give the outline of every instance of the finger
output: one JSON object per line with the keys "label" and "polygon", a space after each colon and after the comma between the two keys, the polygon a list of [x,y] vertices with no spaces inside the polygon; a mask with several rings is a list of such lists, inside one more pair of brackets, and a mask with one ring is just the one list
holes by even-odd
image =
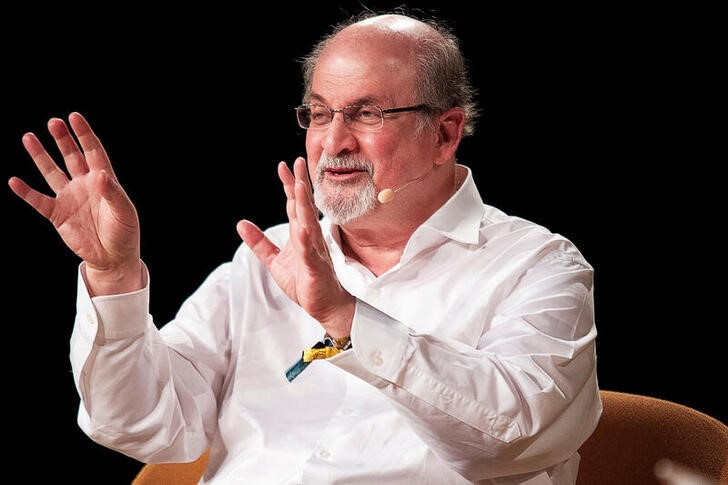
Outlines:
{"label": "finger", "polygon": [[8,182],[8,184],[14,193],[30,205],[46,219],[50,219],[55,203],[55,199],[39,192],[27,185],[24,181],[17,177],[11,177]]}
{"label": "finger", "polygon": [[308,266],[319,270],[322,268],[322,264],[328,253],[322,253],[317,247],[315,242],[316,236],[310,231],[303,227],[299,226],[296,231],[294,237],[296,241],[295,247],[299,248],[297,251],[303,263]]}
{"label": "finger", "polygon": [[296,181],[301,182],[306,189],[305,194],[308,202],[313,205],[312,190],[307,167],[305,159],[302,157],[298,157],[295,161],[293,166],[294,170],[294,174]]}
{"label": "finger", "polygon": [[23,145],[33,160],[36,166],[51,189],[57,194],[69,181],[66,175],[56,164],[48,154],[43,146],[36,136],[32,133],[26,133],[22,138]]}
{"label": "finger", "polygon": [[48,129],[55,141],[64,159],[67,168],[72,178],[73,177],[87,173],[89,170],[87,163],[76,142],[68,129],[64,121],[58,118],[52,118],[48,123]]}
{"label": "finger", "polygon": [[314,231],[318,224],[317,217],[309,198],[308,190],[309,190],[305,183],[298,178],[295,185],[295,195],[296,215],[301,225],[310,231]]}
{"label": "finger", "polygon": [[279,178],[283,184],[284,192],[288,198],[294,198],[294,186],[295,178],[285,162],[281,161],[278,165],[278,172]]}
{"label": "finger", "polygon": [[327,255],[328,253],[318,219],[319,213],[314,201],[311,186],[305,161],[301,156],[294,163],[294,172],[296,179],[296,209],[297,217],[301,225],[305,227],[309,234],[309,240],[308,244],[317,249],[322,256]]}
{"label": "finger", "polygon": [[318,210],[315,205],[314,199],[306,163],[304,158],[298,157],[294,163],[294,172],[296,180],[303,182],[303,183],[306,188],[305,193],[305,199],[313,211],[315,216],[318,214]]}
{"label": "finger", "polygon": [[306,249],[315,249],[322,259],[330,259],[328,250],[318,218],[318,210],[310,200],[310,191],[302,181],[296,181],[296,207],[298,225],[306,230],[306,240],[301,242]]}
{"label": "finger", "polygon": [[260,229],[250,221],[242,220],[237,223],[236,229],[241,237],[256,256],[266,268],[270,268],[271,263],[279,253],[280,249],[268,239]]}
{"label": "finger", "polygon": [[299,225],[295,230],[295,234],[291,235],[296,239],[296,244],[298,248],[298,253],[303,256],[303,261],[307,264],[311,264],[312,247],[311,244],[310,232],[306,228]]}
{"label": "finger", "polygon": [[286,212],[290,223],[295,222],[296,218],[295,195],[295,179],[285,162],[280,162],[278,166],[278,174],[283,186],[287,198],[286,205]]}
{"label": "finger", "polygon": [[307,169],[305,159],[299,156],[294,162],[293,169],[294,167],[294,175],[296,180],[302,182],[306,188],[310,191],[311,187],[310,183]]}
{"label": "finger", "polygon": [[288,198],[286,204],[286,213],[290,224],[294,224],[297,222],[296,207],[295,198]]}
{"label": "finger", "polygon": [[293,165],[293,169],[296,179],[305,182],[306,185],[308,185],[308,175],[305,160],[303,157],[297,157]]}
{"label": "finger", "polygon": [[89,170],[104,170],[115,177],[112,166],[103,146],[91,128],[89,124],[80,113],[74,112],[69,115],[69,122],[82,148]]}

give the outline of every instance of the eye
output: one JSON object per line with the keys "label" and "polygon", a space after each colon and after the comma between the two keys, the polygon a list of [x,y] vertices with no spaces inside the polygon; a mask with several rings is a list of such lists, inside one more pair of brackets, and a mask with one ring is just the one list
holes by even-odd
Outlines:
{"label": "eye", "polygon": [[309,116],[312,124],[318,124],[316,125],[326,124],[330,122],[330,118],[331,114],[328,108],[324,106],[318,105],[313,105],[309,107]]}
{"label": "eye", "polygon": [[379,110],[374,106],[362,106],[357,109],[355,116],[355,119],[364,123],[370,124],[379,122],[381,115]]}

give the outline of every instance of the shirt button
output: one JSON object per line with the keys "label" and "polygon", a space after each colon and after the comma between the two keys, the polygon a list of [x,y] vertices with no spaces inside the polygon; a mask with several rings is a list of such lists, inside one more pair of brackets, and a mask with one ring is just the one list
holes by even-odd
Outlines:
{"label": "shirt button", "polygon": [[343,408],[341,412],[345,415],[350,415],[354,410],[350,408]]}
{"label": "shirt button", "polygon": [[325,450],[320,450],[318,453],[318,457],[325,460],[329,459],[331,457],[331,453]]}
{"label": "shirt button", "polygon": [[369,288],[368,292],[371,297],[374,298],[378,298],[381,294],[381,290],[377,288]]}
{"label": "shirt button", "polygon": [[87,323],[92,326],[96,323],[95,322],[93,318],[89,315],[86,318]]}
{"label": "shirt button", "polygon": [[371,362],[376,366],[381,366],[383,363],[383,359],[381,355],[381,350],[377,350],[372,354],[371,358]]}

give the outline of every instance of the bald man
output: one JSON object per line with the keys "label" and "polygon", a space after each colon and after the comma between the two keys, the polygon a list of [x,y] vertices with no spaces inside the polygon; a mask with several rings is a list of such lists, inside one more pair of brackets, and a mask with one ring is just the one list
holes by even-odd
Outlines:
{"label": "bald man", "polygon": [[246,219],[237,224],[243,242],[231,261],[219,266],[184,303],[175,319],[158,330],[149,314],[149,278],[141,257],[137,212],[115,176],[104,149],[83,117],[75,112],[68,117],[80,148],[63,120],[51,119],[49,129],[64,157],[69,176],[57,166],[34,135],[26,134],[22,142],[57,196],[44,196],[15,177],[9,186],[55,225],[63,240],[80,258],[76,322],[71,343],[71,361],[81,401],[78,424],[93,440],[147,463],[192,461],[209,448],[212,456],[201,483],[301,484],[355,483],[390,484],[574,484],[578,469],[578,449],[595,427],[601,411],[595,368],[592,268],[570,241],[528,221],[508,215],[482,202],[468,167],[455,162],[461,137],[472,132],[476,105],[457,41],[445,28],[397,14],[361,18],[341,26],[317,45],[304,63],[305,97],[295,114],[306,135],[306,157],[277,167],[286,197],[288,223],[262,231]]}

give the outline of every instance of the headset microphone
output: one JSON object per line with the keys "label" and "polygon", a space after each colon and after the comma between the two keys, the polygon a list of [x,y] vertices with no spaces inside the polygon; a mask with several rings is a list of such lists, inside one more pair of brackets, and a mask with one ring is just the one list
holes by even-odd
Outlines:
{"label": "headset microphone", "polygon": [[433,164],[432,168],[420,176],[406,183],[398,188],[394,189],[390,188],[386,188],[380,191],[377,196],[378,201],[382,204],[385,204],[390,202],[395,198],[395,194],[409,185],[422,179],[430,173],[434,169],[435,165]]}
{"label": "headset microphone", "polygon": [[390,188],[385,188],[387,189],[384,189],[378,193],[377,198],[380,203],[385,204],[391,201],[395,196],[395,191]]}

